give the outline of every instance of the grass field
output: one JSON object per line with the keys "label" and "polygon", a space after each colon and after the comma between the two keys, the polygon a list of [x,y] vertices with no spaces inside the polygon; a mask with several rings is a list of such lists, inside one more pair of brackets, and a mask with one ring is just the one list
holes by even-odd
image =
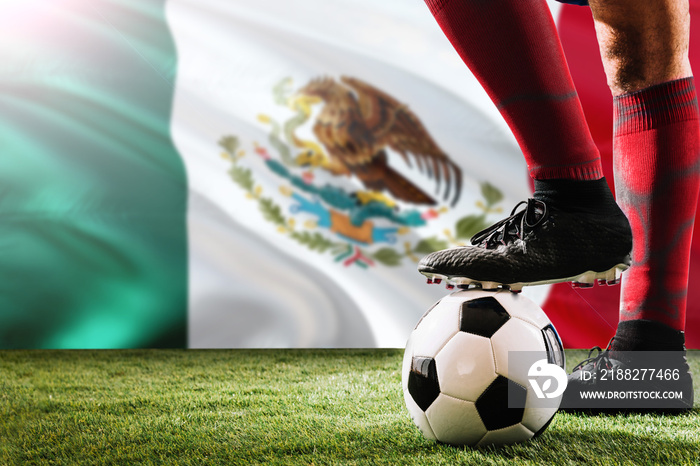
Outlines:
{"label": "grass field", "polygon": [[[517,445],[477,450],[453,448],[423,439],[405,410],[400,382],[401,350],[237,350],[222,351],[146,350],[142,351],[0,351],[0,465],[29,464],[392,464],[696,464],[700,463],[700,410],[677,416],[644,415],[614,416],[557,415],[548,430],[537,440]],[[582,351],[566,355],[572,364],[586,355]],[[700,358],[692,358],[694,374],[700,374]]]}

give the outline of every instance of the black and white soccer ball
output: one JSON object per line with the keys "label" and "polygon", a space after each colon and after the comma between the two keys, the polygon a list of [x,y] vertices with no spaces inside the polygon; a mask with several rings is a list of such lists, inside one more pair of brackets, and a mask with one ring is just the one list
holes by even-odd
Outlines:
{"label": "black and white soccer ball", "polygon": [[522,442],[538,435],[546,429],[558,409],[565,386],[564,355],[561,340],[544,311],[527,297],[504,290],[499,291],[465,290],[445,296],[423,315],[408,340],[403,361],[402,380],[405,402],[413,420],[425,437],[447,444],[477,446]]}

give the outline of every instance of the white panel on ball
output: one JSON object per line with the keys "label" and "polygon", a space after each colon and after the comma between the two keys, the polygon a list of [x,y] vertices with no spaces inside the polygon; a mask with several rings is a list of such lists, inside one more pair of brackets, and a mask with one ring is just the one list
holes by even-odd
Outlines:
{"label": "white panel on ball", "polygon": [[468,290],[461,290],[450,294],[445,298],[455,301],[458,305],[467,300],[471,300],[486,297],[494,296],[499,293],[513,294],[509,291],[505,290],[494,291],[475,289],[470,289]]}
{"label": "white panel on ball", "polygon": [[521,294],[516,294],[506,290],[502,290],[493,295],[508,311],[511,317],[517,318],[523,320],[532,324],[538,328],[543,328],[551,323],[545,312],[540,307],[527,297]]}
{"label": "white panel on ball", "polygon": [[[407,341],[402,364],[402,375],[410,372],[412,362],[413,352],[413,344],[414,338],[412,333]],[[402,376],[402,386],[405,391],[407,388],[407,377]]]}
{"label": "white panel on ball", "polygon": [[442,442],[454,445],[474,445],[488,432],[479,416],[474,403],[447,396],[441,393],[425,413],[431,424],[434,435]]}
{"label": "white panel on ball", "polygon": [[403,391],[405,402],[412,420],[424,436],[426,438],[430,440],[437,440],[437,439],[430,425],[426,415],[416,403],[408,391],[405,387]]}
{"label": "white panel on ball", "polygon": [[477,446],[497,445],[519,443],[528,440],[533,437],[534,433],[521,424],[517,424],[501,429],[490,431],[480,440]]}
{"label": "white panel on ball", "polygon": [[523,418],[521,423],[529,429],[535,431],[539,431],[546,423],[550,421],[559,409],[560,399],[541,399],[536,396],[532,390],[528,390],[528,395]]}
{"label": "white panel on ball", "polygon": [[488,338],[463,332],[459,332],[442,348],[435,358],[441,393],[467,401],[475,401],[484,390],[497,377],[492,352],[491,342]]}
{"label": "white panel on ball", "polygon": [[413,344],[413,356],[420,356],[433,357],[451,337],[459,331],[459,307],[447,297],[449,299],[443,299],[424,316],[412,334]]}
{"label": "white panel on ball", "polygon": [[495,362],[496,372],[525,387],[529,387],[528,376],[529,365],[521,364],[509,364],[509,357],[513,357],[514,352],[529,352],[525,355],[534,356],[537,352],[542,351],[542,357],[546,359],[546,348],[541,330],[529,323],[518,319],[510,318],[491,338]]}

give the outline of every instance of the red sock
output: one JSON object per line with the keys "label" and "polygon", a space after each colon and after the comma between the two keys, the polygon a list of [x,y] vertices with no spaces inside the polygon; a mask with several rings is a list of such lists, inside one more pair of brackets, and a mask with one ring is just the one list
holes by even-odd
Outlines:
{"label": "red sock", "polygon": [[623,279],[620,314],[620,321],[644,319],[661,322],[677,330],[684,330],[690,251],[700,180],[700,128],[698,120],[698,108],[693,77],[660,84],[615,98],[614,131],[614,164],[617,201],[630,220],[634,242],[631,267]]}
{"label": "red sock", "polygon": [[496,105],[510,127],[524,154],[531,176],[536,179],[548,179],[561,178],[583,180],[595,180],[603,177],[599,154],[590,134],[566,61],[553,19],[544,0],[492,0],[486,1],[424,0],[449,40]]}

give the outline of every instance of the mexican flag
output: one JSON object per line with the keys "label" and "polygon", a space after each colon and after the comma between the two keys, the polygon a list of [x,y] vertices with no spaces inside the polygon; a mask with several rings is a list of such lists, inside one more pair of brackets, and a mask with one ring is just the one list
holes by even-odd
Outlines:
{"label": "mexican flag", "polygon": [[[4,2],[0,10],[0,144],[0,348],[269,347],[401,347],[423,312],[449,291],[426,284],[416,269],[417,259],[431,251],[465,243],[473,233],[507,215],[513,205],[529,196],[531,187],[520,151],[498,112],[448,43],[422,1],[318,0],[261,0],[254,2],[206,0],[21,0]],[[552,4],[570,60],[591,128],[608,160],[612,105],[602,72],[588,9]],[[543,306],[569,346],[603,345],[615,329],[619,290],[597,289],[577,292],[560,285],[528,288],[524,292]],[[373,159],[358,164],[339,155],[348,147],[367,149]],[[691,286],[689,317],[700,303]],[[689,331],[689,347],[700,343]]]}

